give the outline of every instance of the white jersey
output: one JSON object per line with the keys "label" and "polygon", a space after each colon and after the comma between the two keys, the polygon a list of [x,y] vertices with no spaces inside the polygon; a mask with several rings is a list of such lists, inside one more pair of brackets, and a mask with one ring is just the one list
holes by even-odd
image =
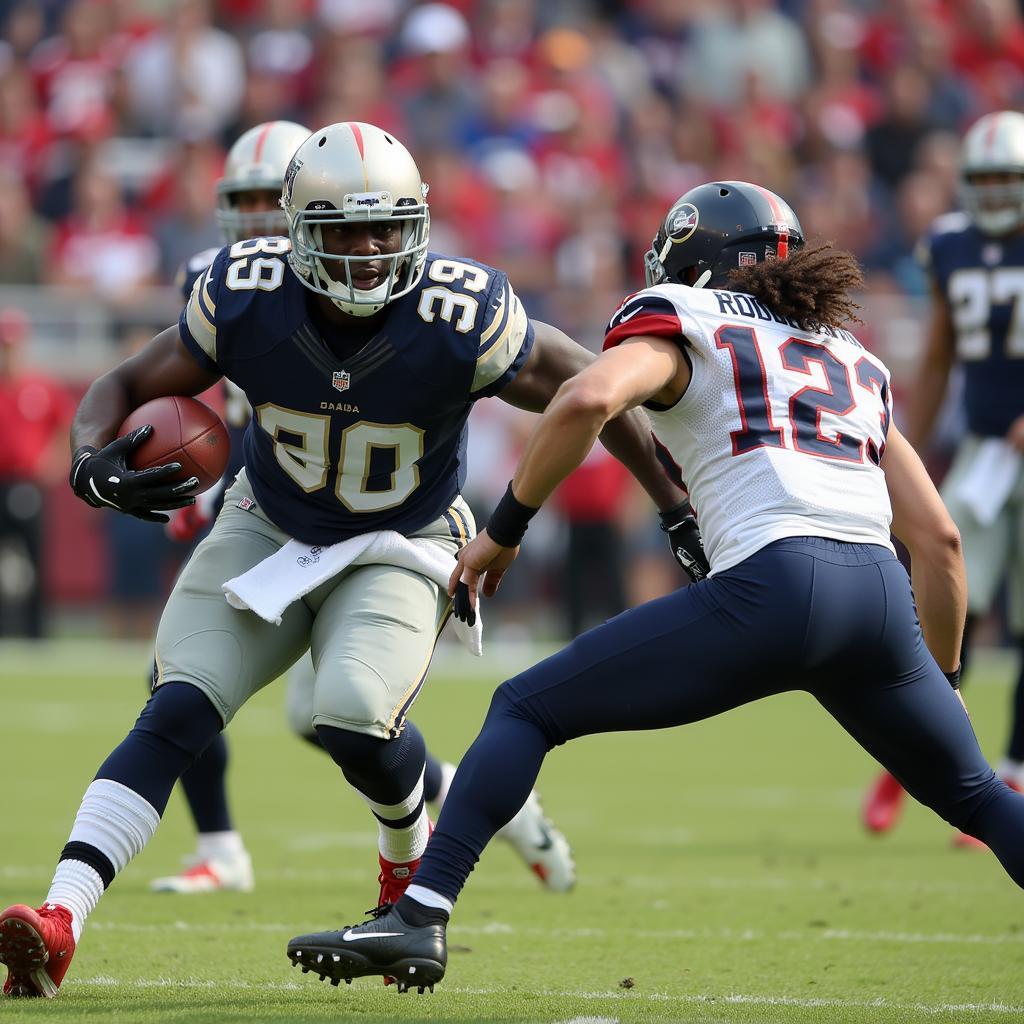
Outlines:
{"label": "white jersey", "polygon": [[609,322],[605,348],[634,336],[682,337],[693,372],[684,397],[669,409],[648,408],[660,458],[679,483],[689,490],[713,573],[732,567],[773,541],[792,536],[816,536],[892,547],[890,537],[891,507],[880,461],[891,413],[889,371],[846,330],[805,331],[778,317],[748,295],[665,284],[630,295]]}

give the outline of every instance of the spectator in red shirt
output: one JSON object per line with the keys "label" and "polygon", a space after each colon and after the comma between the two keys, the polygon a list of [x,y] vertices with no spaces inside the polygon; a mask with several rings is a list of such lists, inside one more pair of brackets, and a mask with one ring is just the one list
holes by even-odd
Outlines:
{"label": "spectator in red shirt", "polygon": [[79,288],[115,304],[130,304],[141,286],[156,283],[159,260],[159,248],[138,219],[124,204],[118,183],[99,167],[95,161],[88,161],[79,170],[74,182],[74,205],[71,213],[59,226],[49,264],[49,284]]}
{"label": "spectator in red shirt", "polygon": [[74,406],[62,387],[49,376],[24,368],[24,348],[28,333],[28,320],[21,311],[10,308],[0,311],[0,436],[5,440],[0,449],[0,549],[5,555],[4,562],[15,569],[0,576],[0,635],[21,635],[39,639],[44,633],[43,578],[43,526],[46,490],[66,474],[67,430]]}
{"label": "spectator in red shirt", "polygon": [[76,0],[66,8],[62,22],[62,32],[41,42],[31,56],[31,66],[39,96],[50,125],[59,134],[85,139],[102,138],[112,133],[116,123],[114,104],[115,80],[120,59],[119,42],[114,35],[108,5],[97,0]]}
{"label": "spectator in red shirt", "polygon": [[627,606],[625,578],[624,538],[620,524],[628,496],[630,478],[627,469],[596,444],[584,463],[566,479],[557,491],[556,502],[568,525],[568,541],[564,579],[566,590],[569,636],[577,636],[586,629],[622,612]]}

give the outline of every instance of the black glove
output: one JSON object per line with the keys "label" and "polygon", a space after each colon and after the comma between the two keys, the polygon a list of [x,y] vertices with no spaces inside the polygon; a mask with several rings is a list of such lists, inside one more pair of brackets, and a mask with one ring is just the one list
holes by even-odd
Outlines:
{"label": "black glove", "polygon": [[693,515],[689,500],[684,500],[681,504],[669,510],[660,513],[661,529],[667,533],[672,554],[681,567],[686,572],[693,582],[698,582],[706,578],[710,570],[710,566],[704,551],[698,525]]}
{"label": "black glove", "polygon": [[181,470],[181,463],[175,462],[139,471],[128,469],[127,462],[128,455],[141,445],[152,432],[152,425],[145,425],[97,450],[91,446],[84,446],[75,451],[70,477],[70,484],[76,495],[93,507],[109,507],[147,521],[167,523],[170,518],[154,510],[171,510],[194,504],[195,498],[187,493],[198,485],[199,481],[195,475],[182,482],[171,482]]}
{"label": "black glove", "polygon": [[457,619],[472,627],[476,621],[476,613],[470,602],[468,585],[460,581],[457,585],[455,595],[453,599],[453,613]]}

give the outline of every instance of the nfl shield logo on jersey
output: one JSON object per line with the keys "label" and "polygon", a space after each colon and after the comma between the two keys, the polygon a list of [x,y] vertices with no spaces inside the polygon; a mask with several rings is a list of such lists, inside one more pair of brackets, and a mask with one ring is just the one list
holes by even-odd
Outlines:
{"label": "nfl shield logo on jersey", "polygon": [[335,389],[339,391],[347,391],[350,385],[350,374],[345,371],[334,371],[332,375],[332,384]]}

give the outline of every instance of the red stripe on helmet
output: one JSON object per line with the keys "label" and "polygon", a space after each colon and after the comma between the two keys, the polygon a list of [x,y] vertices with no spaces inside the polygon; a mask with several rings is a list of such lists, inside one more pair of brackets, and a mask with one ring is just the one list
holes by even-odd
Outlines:
{"label": "red stripe on helmet", "polygon": [[985,142],[985,148],[991,151],[994,145],[1000,119],[999,116],[992,116],[986,133]]}
{"label": "red stripe on helmet", "polygon": [[777,196],[769,190],[755,184],[754,186],[763,196],[769,204],[778,234],[777,251],[777,260],[785,260],[788,256],[788,236],[789,232],[785,217]]}
{"label": "red stripe on helmet", "polygon": [[276,122],[269,122],[264,124],[256,140],[254,158],[254,162],[257,163],[261,162],[263,149],[268,135],[272,128]]}
{"label": "red stripe on helmet", "polygon": [[357,123],[349,122],[347,124],[352,133],[358,149],[359,153],[361,159],[365,159],[364,144],[363,137],[361,131]]}

